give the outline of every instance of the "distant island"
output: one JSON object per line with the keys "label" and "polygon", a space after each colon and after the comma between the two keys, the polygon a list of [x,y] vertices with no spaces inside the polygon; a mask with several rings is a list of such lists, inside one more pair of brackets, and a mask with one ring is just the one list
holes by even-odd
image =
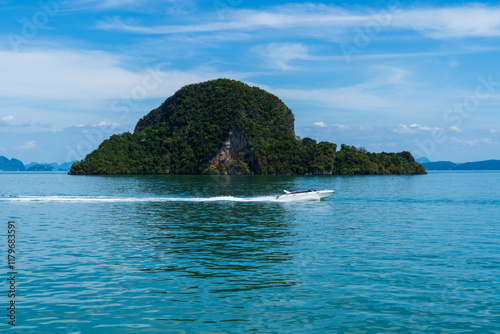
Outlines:
{"label": "distant island", "polygon": [[69,171],[73,163],[77,162],[75,161],[70,161],[72,162],[68,162],[62,163],[60,166],[57,162],[49,163],[42,163],[32,162],[29,164],[25,165],[26,170],[29,171]]}
{"label": "distant island", "polygon": [[310,138],[299,139],[294,133],[294,116],[290,109],[277,97],[257,87],[251,87],[241,82],[227,79],[219,79],[183,87],[161,105],[139,120],[133,133],[114,135],[104,141],[82,161],[74,163],[68,174],[74,175],[97,174],[238,174],[242,175],[309,174],[365,175],[386,174],[426,174],[425,168],[415,160],[409,152],[393,153],[369,153],[364,148],[344,145],[337,152],[337,145],[329,142],[319,142]]}
{"label": "distant island", "polygon": [[52,163],[42,163],[32,162],[26,165],[21,161],[17,159],[10,159],[10,160],[6,157],[0,156],[0,171],[69,171],[72,165],[75,161],[70,162],[66,162],[60,165],[56,162]]}
{"label": "distant island", "polygon": [[500,160],[490,160],[474,162],[460,163],[456,163],[449,161],[442,161],[432,162],[427,159],[426,158],[427,162],[420,162],[427,170],[500,170]]}
{"label": "distant island", "polygon": [[0,156],[0,171],[25,171],[26,169],[24,165],[20,160],[14,159],[9,159],[3,156]]}

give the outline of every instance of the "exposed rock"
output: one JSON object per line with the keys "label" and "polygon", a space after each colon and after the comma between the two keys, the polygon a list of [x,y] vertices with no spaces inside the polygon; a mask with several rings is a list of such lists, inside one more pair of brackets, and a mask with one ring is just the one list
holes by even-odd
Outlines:
{"label": "exposed rock", "polygon": [[252,174],[250,171],[255,164],[255,154],[252,152],[249,140],[243,132],[236,127],[232,127],[224,143],[214,158],[210,161],[210,168],[225,170],[225,173],[232,174]]}

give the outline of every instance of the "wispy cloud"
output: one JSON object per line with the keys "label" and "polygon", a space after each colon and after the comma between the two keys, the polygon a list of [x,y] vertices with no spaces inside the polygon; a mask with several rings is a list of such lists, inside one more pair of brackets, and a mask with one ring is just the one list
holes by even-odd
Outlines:
{"label": "wispy cloud", "polygon": [[40,128],[45,129],[49,129],[53,127],[54,123],[54,122],[49,123],[45,123],[37,122],[36,125],[38,125]]}
{"label": "wispy cloud", "polygon": [[134,74],[120,67],[118,58],[102,52],[51,51],[17,52],[1,51],[0,56],[0,68],[2,72],[0,83],[4,88],[0,91],[0,96],[11,97],[34,97],[46,99],[67,99],[83,97],[84,94],[90,99],[103,96],[103,91],[107,96],[112,89],[118,95],[117,88],[123,85],[132,85],[134,81],[138,79]]}
{"label": "wispy cloud", "polygon": [[411,133],[416,133],[424,131],[432,131],[445,130],[443,129],[438,127],[434,127],[424,126],[414,123],[409,125],[399,124],[398,128],[394,129],[393,128],[393,132],[400,133],[400,134]]}
{"label": "wispy cloud", "polygon": [[394,26],[403,28],[406,27],[421,32],[429,37],[438,39],[454,37],[496,37],[500,36],[500,7],[477,4],[466,4],[468,5],[444,8],[403,11],[394,16]]}
{"label": "wispy cloud", "polygon": [[452,140],[457,143],[461,144],[465,144],[472,147],[474,146],[485,145],[491,145],[496,146],[500,145],[500,143],[491,138],[487,138],[487,137],[471,139],[469,138],[463,139],[455,137],[451,137]]}
{"label": "wispy cloud", "polygon": [[364,81],[356,84],[332,88],[305,89],[295,88],[279,88],[267,87],[268,90],[286,100],[307,102],[312,105],[338,109],[343,110],[355,110],[367,112],[380,111],[388,111],[393,108],[399,107],[403,107],[402,102],[397,99],[393,94],[395,85],[400,91],[400,97],[402,90],[401,82],[408,71],[400,68],[384,66],[380,67],[366,68],[366,77]]}
{"label": "wispy cloud", "polygon": [[92,125],[92,127],[108,127],[115,128],[121,126],[122,126],[122,124],[115,122],[107,121],[103,120],[97,124]]}
{"label": "wispy cloud", "polygon": [[346,130],[351,129],[349,127],[343,124],[332,124],[332,127],[343,130]]}
{"label": "wispy cloud", "polygon": [[97,22],[96,27],[99,29],[110,31],[120,31],[139,34],[156,35],[181,34],[182,33],[201,33],[239,30],[254,29],[258,26],[249,22],[236,22],[238,21],[225,22],[215,21],[203,24],[188,25],[177,25],[155,26],[150,27],[146,26],[136,25],[129,23],[123,22],[120,17],[115,17],[108,21],[103,21]]}
{"label": "wispy cloud", "polygon": [[21,146],[17,147],[17,149],[22,150],[28,150],[36,148],[36,142],[34,141],[28,141],[30,142],[25,142],[25,144]]}
{"label": "wispy cloud", "polygon": [[0,126],[15,127],[23,127],[30,126],[31,122],[29,121],[21,121],[17,120],[14,116],[10,115],[7,116],[3,117],[2,117],[0,121]]}
{"label": "wispy cloud", "polygon": [[288,89],[282,88],[274,89],[270,88],[269,90],[285,100],[293,101],[312,102],[317,106],[322,106],[347,110],[376,110],[390,106],[389,102],[369,89],[359,85],[354,86],[328,89]]}
{"label": "wispy cloud", "polygon": [[[144,5],[148,3],[148,1],[140,0],[76,0],[71,3],[72,6],[92,6],[93,8],[104,9],[113,9],[134,6],[139,6]],[[167,1],[169,0],[162,0]]]}
{"label": "wispy cloud", "polygon": [[137,4],[143,3],[145,1],[141,0],[85,0],[82,2],[90,3],[88,4],[93,4],[104,7],[122,7],[126,5]]}
{"label": "wispy cloud", "polygon": [[312,124],[316,127],[317,127],[325,129],[335,129],[346,130],[350,129],[349,127],[343,124],[331,124],[330,126],[328,125],[324,122],[316,122]]}
{"label": "wispy cloud", "polygon": [[276,66],[282,70],[288,70],[292,68],[290,62],[294,60],[305,60],[310,59],[309,51],[308,47],[301,43],[273,43],[259,46],[253,48],[252,51],[268,61],[272,66]]}
{"label": "wispy cloud", "polygon": [[[2,88],[0,92],[0,97],[15,98],[34,98],[46,100],[57,100],[80,99],[86,100],[122,98],[126,96],[146,98],[166,98],[184,85],[225,76],[228,74],[209,69],[194,69],[189,72],[156,68],[134,71],[126,69],[119,56],[99,51],[52,51],[16,52],[0,51],[0,84]],[[3,121],[15,124],[14,120],[7,119]]]}
{"label": "wispy cloud", "polygon": [[414,31],[431,38],[438,39],[444,39],[452,37],[500,37],[500,6],[491,6],[476,4],[469,4],[460,6],[437,8],[411,9],[399,9],[390,12],[386,9],[373,12],[363,9],[349,11],[338,7],[322,5],[305,4],[307,5],[291,5],[271,7],[267,10],[252,10],[244,9],[228,11],[227,15],[228,19],[223,21],[206,19],[203,23],[180,25],[146,26],[125,23],[117,17],[110,21],[97,23],[97,28],[105,30],[114,30],[142,34],[167,34],[213,32],[241,30],[276,29],[287,29],[300,30],[301,34],[308,34],[304,28],[314,29],[309,31],[310,35],[318,36],[320,29],[329,29],[322,32],[321,38],[340,34],[355,27],[363,26],[368,22],[384,21],[384,27],[388,29],[404,29]]}
{"label": "wispy cloud", "polygon": [[231,30],[282,29],[312,27],[341,27],[346,26],[350,27],[354,24],[360,24],[364,22],[368,19],[373,19],[373,16],[364,14],[350,13],[338,7],[308,4],[306,5],[297,5],[278,6],[272,7],[266,11],[260,10],[248,10],[250,9],[230,10],[226,14],[227,19],[223,21],[207,19],[203,23],[180,25],[146,26],[127,24],[117,17],[107,22],[98,22],[97,27],[106,30],[115,30],[124,31],[142,34],[166,34],[212,32],[217,32]]}

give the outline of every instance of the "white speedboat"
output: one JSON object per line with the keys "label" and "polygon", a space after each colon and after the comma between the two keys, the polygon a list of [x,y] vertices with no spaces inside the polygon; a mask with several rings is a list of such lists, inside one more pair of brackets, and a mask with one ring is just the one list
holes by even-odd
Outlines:
{"label": "white speedboat", "polygon": [[277,200],[285,200],[289,199],[294,200],[319,200],[330,196],[335,192],[332,190],[316,190],[294,191],[290,191],[284,190],[283,194],[276,197]]}

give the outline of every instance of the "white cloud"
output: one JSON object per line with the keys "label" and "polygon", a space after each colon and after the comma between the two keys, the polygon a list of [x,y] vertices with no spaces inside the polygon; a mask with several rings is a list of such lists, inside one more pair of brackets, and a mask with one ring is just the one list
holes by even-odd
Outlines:
{"label": "white cloud", "polygon": [[[469,147],[480,146],[489,145],[493,145],[497,146],[500,145],[500,143],[496,141],[495,142],[492,138],[488,138],[482,137],[484,138],[468,139],[462,139],[455,137],[451,137],[452,140],[457,143],[462,144],[468,145]],[[491,156],[488,158],[492,158]]]}
{"label": "white cloud", "polygon": [[124,7],[134,5],[140,5],[144,3],[146,1],[142,0],[76,0],[78,1],[74,1],[71,5],[76,6],[74,5],[79,6],[83,5],[88,6],[86,5],[91,6],[95,8],[111,8]]}
{"label": "white cloud", "polygon": [[455,68],[461,64],[460,62],[455,59],[452,60],[448,62],[450,63],[448,63],[450,68]]}
{"label": "white cloud", "polygon": [[86,98],[91,99],[109,97],[110,93],[116,96],[127,87],[131,86],[139,79],[136,74],[119,67],[118,59],[110,55],[100,52],[45,51],[15,53],[17,52],[0,52],[0,69],[3,74],[0,81],[3,88],[0,92],[0,96],[11,97],[31,97],[47,99],[59,99]]}
{"label": "white cloud", "polygon": [[17,127],[22,127],[29,126],[31,122],[27,121],[21,121],[17,120],[14,116],[10,115],[7,116],[3,117],[2,118],[0,121],[0,126]]}
{"label": "white cloud", "polygon": [[266,89],[285,100],[296,100],[312,102],[316,105],[323,105],[332,108],[336,108],[350,110],[374,110],[386,108],[390,106],[390,102],[379,96],[372,88],[363,84],[353,86],[327,89],[274,89],[270,87]]}
{"label": "white cloud", "polygon": [[[106,121],[108,120],[104,120],[100,122],[100,123],[92,125],[92,127],[108,127],[115,128],[121,126],[121,124],[116,122]],[[79,125],[82,126],[84,125]]]}
{"label": "white cloud", "polygon": [[[342,124],[331,124],[331,127],[338,129],[345,130],[351,129],[347,126]],[[324,128],[328,127],[328,125],[324,122],[316,122],[315,121],[314,126]]]}
{"label": "white cloud", "polygon": [[29,150],[35,148],[36,148],[36,142],[34,141],[28,141],[30,142],[25,142],[25,144],[19,147],[17,147],[17,149],[22,150]]}
{"label": "white cloud", "polygon": [[95,3],[104,7],[121,7],[125,5],[135,4],[139,4],[145,1],[141,0],[96,0],[92,1],[93,0],[86,2]]}
{"label": "white cloud", "polygon": [[250,10],[246,9],[230,10],[225,15],[229,19],[224,21],[213,21],[209,20],[196,24],[155,26],[151,27],[127,24],[116,18],[111,21],[98,23],[98,28],[106,30],[113,30],[124,31],[141,34],[167,34],[211,32],[266,29],[295,29],[298,33],[331,38],[355,27],[364,27],[369,24],[382,28],[405,29],[419,32],[431,38],[442,39],[453,37],[500,37],[500,7],[475,4],[469,4],[461,6],[418,9],[404,9],[386,8],[373,13],[365,9],[349,11],[333,6],[306,4],[300,5],[273,6],[266,11]]}
{"label": "white cloud", "polygon": [[480,141],[476,139],[472,140],[462,140],[455,137],[451,138],[456,142],[461,144],[465,144],[472,147],[473,146],[477,145],[479,142]]}
{"label": "white cloud", "polygon": [[[375,66],[364,69],[367,76],[365,81],[348,86],[332,88],[303,89],[297,88],[278,88],[262,85],[258,85],[261,87],[285,100],[306,102],[311,105],[343,110],[352,110],[361,111],[366,113],[381,112],[387,113],[396,111],[400,113],[403,108],[408,112],[410,107],[415,108],[417,104],[413,104],[409,107],[404,93],[409,90],[404,81],[404,77],[408,72],[407,70],[392,66]],[[394,89],[398,89],[398,94],[394,94]],[[420,110],[423,105],[419,105]],[[411,93],[415,93],[412,89]],[[411,88],[413,83],[410,83]]]}
{"label": "white cloud", "polygon": [[272,43],[270,44],[256,47],[252,49],[253,52],[266,59],[274,66],[276,66],[282,70],[287,70],[291,69],[289,62],[293,60],[306,60],[310,58],[309,53],[309,49],[304,45],[300,43]]}
{"label": "white cloud", "polygon": [[462,132],[464,131],[460,128],[455,126],[453,126],[449,128],[451,130],[457,132]]}
{"label": "white cloud", "polygon": [[98,22],[96,28],[109,31],[121,31],[138,34],[161,35],[185,33],[204,33],[208,32],[231,31],[251,28],[252,24],[244,22],[221,22],[217,21],[209,23],[192,25],[180,25],[160,26],[152,27],[133,25],[125,23],[118,17],[114,17],[113,19],[107,22]]}
{"label": "white cloud", "polygon": [[394,26],[399,27],[407,27],[423,33],[432,38],[443,39],[454,37],[496,37],[500,36],[500,7],[496,6],[489,6],[474,4],[468,4],[468,5],[444,8],[433,9],[413,10],[398,13],[394,19]]}
{"label": "white cloud", "polygon": [[390,84],[398,84],[402,82],[405,77],[409,72],[408,71],[401,68],[391,67],[387,67],[382,69],[386,72],[387,81],[386,82]]}
{"label": "white cloud", "polygon": [[129,99],[142,100],[146,98],[168,97],[184,85],[226,76],[210,69],[194,69],[193,72],[165,71],[158,67],[138,72],[133,72],[122,67],[120,58],[104,52],[92,51],[53,51],[19,52],[0,51],[0,87],[0,97],[17,98],[34,98],[46,100],[62,100],[79,99],[83,100],[108,99]]}
{"label": "white cloud", "polygon": [[332,124],[333,127],[343,130],[348,130],[349,128],[348,126],[341,124]]}
{"label": "white cloud", "polygon": [[436,131],[440,130],[443,131],[444,129],[438,127],[434,127],[424,126],[414,123],[410,125],[399,124],[398,128],[392,130],[394,131],[394,132],[402,134],[409,133],[416,133],[424,131]]}
{"label": "white cloud", "polygon": [[41,128],[45,129],[49,129],[53,127],[54,126],[54,122],[49,123],[45,123],[37,122],[36,125],[37,125]]}

